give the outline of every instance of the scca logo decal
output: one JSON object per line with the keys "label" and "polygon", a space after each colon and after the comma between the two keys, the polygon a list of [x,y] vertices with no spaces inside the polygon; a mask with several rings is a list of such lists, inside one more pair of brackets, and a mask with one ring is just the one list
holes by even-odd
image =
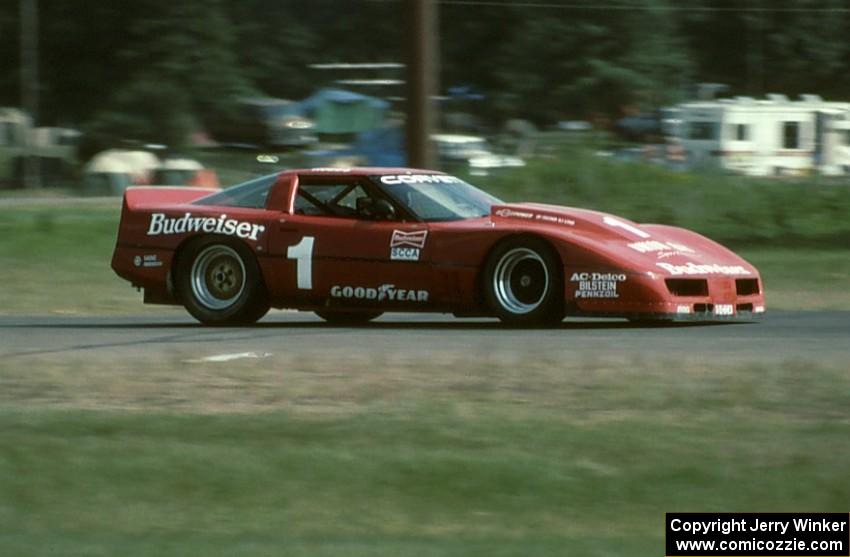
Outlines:
{"label": "scca logo decal", "polygon": [[390,248],[391,246],[391,260],[414,261],[418,261],[420,257],[420,251],[425,245],[428,233],[426,230],[411,232],[406,232],[398,230],[394,230],[391,239]]}
{"label": "scca logo decal", "polygon": [[418,261],[420,258],[420,249],[416,248],[394,247],[391,250],[390,256],[391,260],[406,261]]}

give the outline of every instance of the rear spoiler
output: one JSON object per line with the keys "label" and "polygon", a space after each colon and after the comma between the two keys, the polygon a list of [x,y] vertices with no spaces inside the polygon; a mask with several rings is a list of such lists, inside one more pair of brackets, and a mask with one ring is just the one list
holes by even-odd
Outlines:
{"label": "rear spoiler", "polygon": [[170,187],[165,187],[131,187],[126,190],[124,196],[124,204],[128,209],[133,210],[149,207],[159,207],[163,205],[173,205],[186,204],[221,190],[213,188],[184,187],[180,186]]}

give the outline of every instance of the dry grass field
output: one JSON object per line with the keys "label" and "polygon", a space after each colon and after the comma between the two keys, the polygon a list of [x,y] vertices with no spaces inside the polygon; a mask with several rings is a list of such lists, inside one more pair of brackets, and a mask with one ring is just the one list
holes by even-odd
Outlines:
{"label": "dry grass field", "polygon": [[644,555],[661,553],[663,512],[675,510],[734,511],[842,511],[850,495],[847,483],[850,375],[847,369],[794,361],[772,366],[589,359],[585,361],[470,361],[457,355],[424,359],[269,358],[222,363],[200,362],[175,353],[93,368],[84,362],[44,358],[0,365],[0,546],[14,555],[326,555]]}
{"label": "dry grass field", "polygon": [[[154,343],[145,354],[91,361],[85,351],[6,358],[0,362],[0,553],[19,556],[279,555],[296,556],[399,556],[662,555],[663,514],[668,511],[847,511],[850,489],[846,479],[850,456],[850,372],[843,362],[810,359],[736,362],[731,358],[648,358],[600,354],[590,357],[435,351],[427,356],[398,354],[380,344],[353,357],[287,355],[283,331],[280,350],[265,358],[218,363],[201,361],[189,349],[163,351]],[[117,216],[114,207],[0,208],[0,257],[4,270],[1,314],[90,315],[155,312],[108,269]],[[743,252],[764,274],[770,308],[850,308],[850,259],[846,250],[759,249]]]}

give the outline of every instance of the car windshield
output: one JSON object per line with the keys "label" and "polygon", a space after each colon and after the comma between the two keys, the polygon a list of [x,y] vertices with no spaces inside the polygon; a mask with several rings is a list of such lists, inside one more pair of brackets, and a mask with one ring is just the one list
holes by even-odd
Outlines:
{"label": "car windshield", "polygon": [[455,177],[439,174],[404,174],[375,176],[371,177],[388,195],[423,221],[448,221],[478,218],[489,215],[493,205],[502,201]]}
{"label": "car windshield", "polygon": [[263,209],[266,205],[266,199],[271,188],[277,180],[279,174],[274,174],[253,179],[199,199],[192,203],[197,205],[220,206],[250,208]]}

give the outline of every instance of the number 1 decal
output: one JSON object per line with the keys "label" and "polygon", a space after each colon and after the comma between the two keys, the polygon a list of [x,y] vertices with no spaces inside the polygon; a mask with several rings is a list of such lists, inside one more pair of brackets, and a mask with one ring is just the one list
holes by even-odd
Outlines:
{"label": "number 1 decal", "polygon": [[287,252],[287,258],[296,260],[297,286],[298,289],[312,289],[312,256],[314,241],[314,237],[308,236],[304,236],[299,243],[288,247]]}

